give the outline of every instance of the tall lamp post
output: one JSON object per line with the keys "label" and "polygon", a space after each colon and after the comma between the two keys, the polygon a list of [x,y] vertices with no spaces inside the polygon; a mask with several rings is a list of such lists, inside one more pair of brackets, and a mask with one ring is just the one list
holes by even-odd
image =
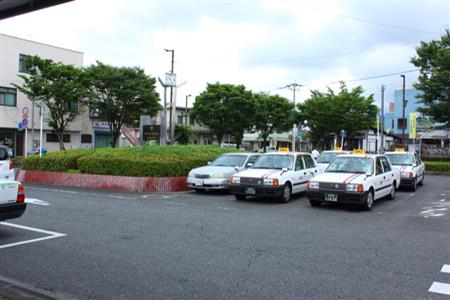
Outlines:
{"label": "tall lamp post", "polygon": [[407,123],[405,119],[405,110],[407,103],[407,102],[405,99],[405,74],[404,76],[403,74],[399,76],[402,77],[403,82],[402,87],[402,139],[403,147],[406,148],[405,131],[406,123]]}
{"label": "tall lamp post", "polygon": [[[173,88],[171,85],[170,90],[170,103],[169,108],[170,106],[169,119],[169,137],[170,143],[173,143],[173,136],[171,135],[172,129],[172,120],[173,102]],[[171,68],[170,73],[173,74],[174,74],[174,49],[164,49],[164,51],[169,52],[171,52]]]}
{"label": "tall lamp post", "polygon": [[186,95],[185,111],[185,124],[187,127],[188,123],[188,98],[191,97],[191,94],[187,94],[189,95]]}

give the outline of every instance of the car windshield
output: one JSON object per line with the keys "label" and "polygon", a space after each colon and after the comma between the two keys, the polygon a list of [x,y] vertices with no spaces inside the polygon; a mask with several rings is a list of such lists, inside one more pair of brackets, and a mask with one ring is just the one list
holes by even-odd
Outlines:
{"label": "car windshield", "polygon": [[317,160],[318,163],[330,163],[335,157],[343,153],[335,152],[322,152]]}
{"label": "car windshield", "polygon": [[285,168],[292,169],[293,162],[294,158],[292,155],[263,155],[256,161],[252,168],[267,169],[281,169]]}
{"label": "car windshield", "polygon": [[219,166],[234,167],[236,166],[241,167],[244,163],[246,159],[246,155],[222,155],[210,164],[212,166]]}
{"label": "car windshield", "polygon": [[337,157],[329,166],[326,170],[326,172],[347,173],[372,173],[373,169],[373,161],[371,158],[357,157]]}
{"label": "car windshield", "polygon": [[392,165],[413,165],[414,159],[413,161],[413,156],[409,154],[386,154],[386,155],[389,159],[390,160]]}

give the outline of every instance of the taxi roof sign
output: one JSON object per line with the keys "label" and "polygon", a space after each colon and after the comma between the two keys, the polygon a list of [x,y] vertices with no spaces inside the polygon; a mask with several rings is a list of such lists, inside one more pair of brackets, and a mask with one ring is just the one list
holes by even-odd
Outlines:
{"label": "taxi roof sign", "polygon": [[364,149],[353,149],[353,153],[356,154],[365,154],[366,152],[366,150]]}
{"label": "taxi roof sign", "polygon": [[289,152],[289,147],[279,147],[278,150],[280,152]]}
{"label": "taxi roof sign", "polygon": [[395,152],[405,152],[404,148],[395,148]]}

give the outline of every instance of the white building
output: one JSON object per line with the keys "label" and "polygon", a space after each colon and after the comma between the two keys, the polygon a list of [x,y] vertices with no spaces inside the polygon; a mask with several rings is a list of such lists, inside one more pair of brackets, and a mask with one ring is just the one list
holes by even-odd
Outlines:
{"label": "white building", "polygon": [[[83,67],[83,53],[78,51],[71,50],[44,44],[6,35],[0,33],[0,144],[4,144],[10,147],[15,155],[20,156],[24,156],[26,152],[26,147],[30,152],[32,143],[31,130],[32,126],[31,122],[32,116],[32,102],[25,95],[14,88],[13,84],[21,85],[24,81],[16,75],[21,74],[26,74],[26,69],[24,65],[24,60],[27,55],[37,55],[43,58],[49,59],[66,64],[70,64],[79,67]],[[92,123],[89,117],[89,112],[86,112],[69,125],[64,137],[66,149],[86,147],[92,147],[94,143]],[[59,150],[59,144],[56,137],[51,130],[44,118],[44,124],[43,147],[50,151],[54,151]],[[39,122],[39,107],[35,103],[34,122],[34,148],[38,148],[40,143],[39,136],[40,123]],[[20,125],[27,122],[27,126]],[[26,129],[19,129],[19,127],[28,128]]]}

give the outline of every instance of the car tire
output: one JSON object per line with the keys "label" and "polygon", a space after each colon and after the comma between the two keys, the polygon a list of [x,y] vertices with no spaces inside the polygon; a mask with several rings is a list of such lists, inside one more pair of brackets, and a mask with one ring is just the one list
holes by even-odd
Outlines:
{"label": "car tire", "polygon": [[321,201],[311,200],[309,200],[311,206],[313,207],[317,207],[321,206]]}
{"label": "car tire", "polygon": [[281,202],[286,203],[288,203],[290,201],[292,194],[292,189],[290,184],[288,183],[286,183],[283,187],[283,192],[281,196]]}
{"label": "car tire", "polygon": [[424,181],[425,173],[422,174],[422,180],[417,184],[421,186],[422,186]]}
{"label": "car tire", "polygon": [[239,201],[242,201],[246,200],[246,195],[239,194],[235,194],[235,199]]}
{"label": "car tire", "polygon": [[374,200],[374,194],[372,190],[370,190],[366,195],[364,202],[362,206],[362,209],[366,211],[370,211],[372,209]]}
{"label": "car tire", "polygon": [[206,192],[206,190],[202,189],[194,189],[195,192],[202,194]]}
{"label": "car tire", "polygon": [[391,188],[391,190],[389,194],[388,194],[386,198],[389,200],[394,200],[396,195],[396,183],[394,182]]}
{"label": "car tire", "polygon": [[417,187],[417,176],[414,180],[413,185],[412,183],[411,189],[412,191],[416,191]]}

